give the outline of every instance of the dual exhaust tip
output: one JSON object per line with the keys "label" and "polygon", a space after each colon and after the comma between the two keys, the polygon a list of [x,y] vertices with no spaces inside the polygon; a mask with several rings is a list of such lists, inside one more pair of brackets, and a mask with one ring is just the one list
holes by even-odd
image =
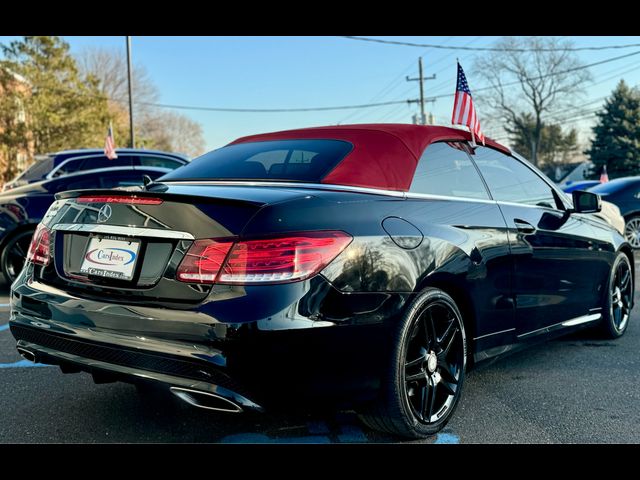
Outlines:
{"label": "dual exhaust tip", "polygon": [[[181,387],[170,387],[170,392],[183,401],[189,404],[199,408],[229,413],[240,413],[244,410],[239,404],[227,398],[213,393]],[[22,347],[18,347],[17,350],[26,360],[33,362],[37,362],[37,355],[32,351]]]}
{"label": "dual exhaust tip", "polygon": [[223,412],[230,413],[239,413],[243,411],[242,407],[229,399],[212,393],[180,387],[170,387],[171,394],[172,393],[183,401],[199,408]]}
{"label": "dual exhaust tip", "polygon": [[35,363],[36,361],[36,357],[35,353],[31,351],[21,347],[16,348],[18,351],[22,356],[24,358],[27,360]]}

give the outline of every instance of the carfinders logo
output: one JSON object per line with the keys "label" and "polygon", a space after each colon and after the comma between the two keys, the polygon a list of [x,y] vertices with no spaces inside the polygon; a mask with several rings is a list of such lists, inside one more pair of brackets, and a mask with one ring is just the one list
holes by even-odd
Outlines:
{"label": "carfinders logo", "polygon": [[107,221],[111,218],[112,214],[112,209],[110,205],[106,204],[102,206],[98,212],[98,216],[97,220],[99,223],[103,223]]}

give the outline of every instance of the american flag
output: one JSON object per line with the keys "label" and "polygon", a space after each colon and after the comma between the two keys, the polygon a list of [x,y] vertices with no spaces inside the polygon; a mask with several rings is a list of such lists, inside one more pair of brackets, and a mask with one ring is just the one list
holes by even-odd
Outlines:
{"label": "american flag", "polygon": [[451,147],[465,152],[471,155],[475,155],[475,149],[466,142],[446,142],[447,145]]}
{"label": "american flag", "polygon": [[112,126],[110,125],[108,129],[107,135],[105,141],[104,153],[108,159],[112,160],[118,158],[115,149],[115,142],[114,140]]}
{"label": "american flag", "polygon": [[475,136],[484,144],[485,138],[481,131],[479,121],[474,107],[470,90],[463,70],[459,62],[457,65],[457,84],[453,109],[452,124],[466,125],[472,133],[472,140],[475,145]]}
{"label": "american flag", "polygon": [[600,178],[600,183],[604,183],[609,182],[606,166],[607,165],[603,164],[601,169]]}

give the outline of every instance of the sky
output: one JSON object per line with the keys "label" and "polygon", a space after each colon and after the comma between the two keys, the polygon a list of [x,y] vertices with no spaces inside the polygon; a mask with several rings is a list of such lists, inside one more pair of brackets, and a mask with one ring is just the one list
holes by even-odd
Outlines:
{"label": "sky", "polygon": [[[423,57],[425,76],[436,75],[436,79],[424,82],[425,96],[454,93],[456,77],[456,56],[465,70],[471,91],[485,85],[471,73],[474,58],[484,52],[443,50],[371,43],[336,37],[155,37],[133,36],[132,41],[132,63],[144,67],[160,92],[159,103],[203,107],[256,108],[294,108],[354,105],[419,98],[418,82],[407,82],[405,76],[417,77],[419,56]],[[389,122],[411,123],[413,114],[419,112],[418,104],[402,104],[354,110],[313,112],[247,113],[175,110],[202,124],[207,150],[215,149],[241,136],[284,129],[333,124]],[[589,112],[600,105],[622,77],[631,85],[640,85],[640,55],[590,68],[592,79],[579,103]],[[373,38],[420,43],[475,47],[491,46],[499,37],[430,36],[374,37]],[[90,47],[125,50],[125,37],[92,37],[64,36],[74,54]],[[640,43],[640,37],[605,36],[593,37],[564,37],[574,42],[574,46],[602,46]],[[587,64],[638,51],[640,47],[577,52],[578,58]],[[450,122],[453,97],[446,97],[427,104],[427,111],[434,115],[436,123],[445,125]],[[594,116],[585,119],[576,109],[563,118],[565,127],[578,127],[582,143],[588,140]],[[504,134],[494,126],[485,128],[488,135],[504,141]],[[475,102],[479,118],[483,120],[482,103]],[[0,44],[18,38],[0,36]]]}

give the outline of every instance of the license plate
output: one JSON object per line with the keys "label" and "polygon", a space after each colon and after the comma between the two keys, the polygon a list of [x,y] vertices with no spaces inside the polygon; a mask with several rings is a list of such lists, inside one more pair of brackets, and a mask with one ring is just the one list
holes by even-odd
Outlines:
{"label": "license plate", "polygon": [[90,239],[81,267],[80,272],[86,274],[122,280],[132,280],[140,246],[140,241],[133,241],[119,240],[102,237],[94,237]]}

